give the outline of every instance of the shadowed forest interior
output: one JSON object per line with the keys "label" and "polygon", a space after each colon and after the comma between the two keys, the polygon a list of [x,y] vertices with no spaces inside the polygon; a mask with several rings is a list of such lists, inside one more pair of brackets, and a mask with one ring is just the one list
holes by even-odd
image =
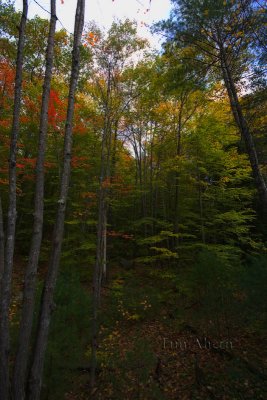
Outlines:
{"label": "shadowed forest interior", "polygon": [[151,28],[154,35],[162,35],[161,50],[152,49],[147,39],[140,37],[135,20],[115,20],[107,30],[85,20],[85,0],[77,0],[74,31],[70,33],[61,25],[59,2],[51,0],[46,19],[29,16],[30,1],[22,0],[23,10],[18,12],[12,0],[0,1],[0,400],[73,400],[77,399],[118,400],[267,400],[266,341],[267,315],[267,96],[266,64],[267,58],[267,9],[265,0],[172,0],[172,10],[168,19],[155,23]]}

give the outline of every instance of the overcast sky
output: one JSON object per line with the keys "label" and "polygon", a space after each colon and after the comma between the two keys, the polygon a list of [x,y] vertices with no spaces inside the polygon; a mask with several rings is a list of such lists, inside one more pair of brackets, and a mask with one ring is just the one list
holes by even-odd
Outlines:
{"label": "overcast sky", "polygon": [[[151,5],[149,0],[86,0],[86,8],[85,21],[95,20],[101,26],[107,28],[110,26],[114,18],[124,19],[128,18],[137,20],[138,24],[138,33],[140,36],[148,38],[152,46],[159,48],[159,36],[152,36],[149,31],[149,28],[143,25],[142,23],[150,25],[154,22],[168,17],[171,7],[170,0],[151,0]],[[76,0],[65,0],[63,5],[61,0],[57,0],[57,13],[58,17],[62,22],[65,28],[69,31],[73,31],[76,4]],[[32,17],[37,14],[46,19],[49,15],[37,5],[34,0],[29,0],[29,17]],[[50,0],[37,0],[39,4],[49,11],[50,8]],[[15,0],[15,4],[18,9],[22,9],[22,0]]]}

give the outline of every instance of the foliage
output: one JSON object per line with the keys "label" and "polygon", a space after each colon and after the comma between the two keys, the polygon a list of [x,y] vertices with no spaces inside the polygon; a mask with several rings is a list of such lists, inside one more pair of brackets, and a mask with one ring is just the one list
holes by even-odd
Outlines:
{"label": "foliage", "polygon": [[[158,372],[159,358],[177,370],[177,354],[164,354],[159,347],[160,336],[166,331],[185,340],[183,329],[196,330],[213,338],[232,337],[236,331],[243,341],[246,334],[262,335],[266,326],[266,220],[260,215],[249,161],[236,128],[221,76],[217,34],[222,36],[242,105],[257,147],[261,171],[266,178],[266,80],[257,70],[264,60],[263,52],[266,35],[266,10],[250,1],[174,0],[171,18],[157,26],[168,35],[162,55],[150,51],[145,40],[137,36],[137,23],[127,20],[114,22],[106,32],[91,21],[85,29],[81,51],[82,68],[76,100],[73,131],[72,171],[65,224],[65,234],[61,257],[61,268],[46,360],[44,398],[71,398],[72,380],[81,379],[80,368],[90,369],[91,299],[91,283],[93,267],[96,261],[98,209],[101,187],[106,191],[107,223],[106,227],[108,280],[104,283],[99,319],[100,326],[98,356],[99,378],[103,389],[98,398],[118,399],[123,398],[162,399],[183,398],[184,391],[175,392],[171,385],[175,379]],[[30,20],[27,29],[21,121],[17,160],[17,209],[16,258],[27,259],[32,231],[35,177],[41,97],[48,21],[36,16]],[[56,34],[54,71],[48,111],[48,132],[45,168],[45,203],[43,237],[38,284],[40,289],[49,257],[61,174],[71,52],[73,37],[61,28]],[[5,226],[8,216],[8,155],[14,88],[17,35],[16,25],[20,15],[14,10],[13,3],[0,1],[0,44],[3,49],[0,59],[0,180]],[[179,363],[178,380],[185,379],[191,397],[207,399],[212,392],[209,385],[194,383],[196,360],[192,351],[187,356],[187,372]],[[238,389],[236,374],[246,375],[241,367],[234,364],[229,367],[233,388],[228,398],[235,398]],[[88,398],[88,376],[83,372],[83,386],[73,389],[80,395],[83,390]],[[16,286],[13,304],[19,303],[22,277]],[[12,328],[15,341],[19,311]],[[219,368],[210,379],[224,375]],[[19,305],[12,307],[12,318]],[[101,165],[105,167],[105,174],[101,177]],[[217,380],[216,387],[222,389],[221,382]],[[152,326],[151,341],[148,331]],[[244,78],[249,90],[242,83]]]}

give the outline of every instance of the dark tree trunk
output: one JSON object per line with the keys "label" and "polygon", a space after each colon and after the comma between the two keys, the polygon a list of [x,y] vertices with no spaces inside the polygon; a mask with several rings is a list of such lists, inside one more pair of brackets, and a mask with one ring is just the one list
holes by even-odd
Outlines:
{"label": "dark tree trunk", "polygon": [[263,208],[265,214],[267,211],[267,187],[260,169],[256,150],[253,138],[246,120],[243,114],[242,108],[239,101],[236,88],[233,80],[231,71],[227,62],[226,56],[222,45],[220,50],[221,54],[221,66],[224,80],[230,102],[231,109],[236,123],[239,129],[241,136],[244,141],[246,147],[246,151],[248,155],[254,179],[259,195]]}
{"label": "dark tree trunk", "polygon": [[101,284],[105,260],[106,256],[105,251],[106,219],[105,189],[102,187],[103,183],[101,180],[101,184],[99,198],[99,211],[97,231],[97,249],[96,260],[94,268],[93,277],[93,304],[92,327],[92,339],[91,352],[90,385],[92,390],[95,385],[95,376],[97,360],[96,357],[98,334],[98,311],[100,302],[100,298]]}
{"label": "dark tree trunk", "polygon": [[108,175],[108,168],[107,164],[109,163],[107,149],[108,140],[107,139],[108,131],[104,128],[104,135],[102,144],[101,159],[101,171],[99,195],[98,206],[97,244],[96,259],[93,275],[93,305],[92,326],[91,369],[90,383],[92,389],[95,385],[96,357],[97,342],[98,330],[98,310],[100,302],[100,295],[102,279],[106,277],[106,245],[107,223],[107,189],[106,187]]}
{"label": "dark tree trunk", "polygon": [[23,61],[23,54],[25,39],[25,31],[27,19],[28,7],[28,0],[23,0],[23,8],[19,30],[19,37],[17,53],[16,68],[14,102],[13,117],[11,134],[9,166],[9,199],[8,216],[6,240],[4,272],[2,278],[2,288],[0,292],[1,296],[0,303],[0,399],[4,400],[8,399],[9,393],[9,311],[11,292],[11,285],[15,239],[16,221],[16,167],[17,143],[19,132],[19,126],[21,103],[22,77]]}
{"label": "dark tree trunk", "polygon": [[[5,261],[4,254],[4,231],[3,214],[1,197],[0,195],[0,292],[1,290],[1,283],[4,270],[4,259]],[[1,291],[0,293],[0,298],[1,296]]]}
{"label": "dark tree trunk", "polygon": [[58,272],[64,229],[64,223],[71,168],[72,134],[72,129],[76,88],[78,83],[80,60],[80,49],[81,39],[84,23],[85,0],[78,0],[77,5],[75,21],[74,40],[72,58],[72,65],[68,103],[67,116],[65,128],[64,153],[63,169],[61,179],[60,198],[58,202],[58,209],[54,229],[51,254],[43,292],[35,344],[34,348],[32,365],[30,373],[29,380],[27,400],[38,400],[40,397],[43,371],[45,355],[47,344],[51,316],[53,309],[53,299]]}
{"label": "dark tree trunk", "polygon": [[48,42],[46,53],[46,66],[43,89],[40,120],[38,154],[36,168],[36,182],[35,195],[34,218],[33,233],[31,243],[29,258],[26,270],[22,311],[22,317],[20,327],[18,345],[14,369],[13,383],[12,387],[14,400],[20,400],[25,398],[25,385],[30,348],[30,341],[32,328],[37,270],[42,239],[44,200],[44,183],[45,173],[44,168],[48,120],[48,112],[51,82],[53,65],[54,51],[54,41],[57,17],[56,16],[56,0],[51,0],[51,15]]}

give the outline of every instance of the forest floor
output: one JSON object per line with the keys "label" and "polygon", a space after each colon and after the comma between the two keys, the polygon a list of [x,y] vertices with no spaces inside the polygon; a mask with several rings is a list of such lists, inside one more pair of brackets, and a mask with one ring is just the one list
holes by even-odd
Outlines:
{"label": "forest floor", "polygon": [[[75,331],[67,344],[68,334],[66,322],[72,320],[69,304],[64,304],[67,314],[66,321],[60,306],[57,318],[63,323],[51,328],[52,343],[49,350],[49,375],[46,379],[43,399],[50,400],[193,400],[217,399],[222,400],[267,400],[267,344],[266,335],[250,328],[241,328],[235,320],[227,321],[227,330],[225,325],[226,316],[205,314],[199,305],[186,303],[171,278],[172,274],[169,270],[165,275],[157,268],[139,266],[128,271],[118,267],[113,269],[111,276],[102,291],[102,304],[99,324],[97,385],[92,397],[89,386],[90,368],[90,345],[88,327]],[[22,295],[23,263],[17,260],[14,275],[14,285],[11,315],[13,330],[17,329],[18,322],[16,317]],[[68,356],[76,345],[75,339],[81,341],[82,352],[74,359],[63,355],[62,349]],[[64,295],[62,305],[72,293],[63,287],[61,291]],[[90,299],[90,286],[87,282],[83,284],[85,291]],[[87,314],[82,304],[81,315]],[[64,345],[64,334],[61,330],[65,330],[66,343]],[[77,339],[77,331],[82,338]],[[56,393],[55,387],[61,390]],[[68,276],[65,280],[70,284]],[[41,272],[43,276],[45,266]],[[88,311],[88,325],[90,319]]]}
{"label": "forest floor", "polygon": [[[140,267],[134,270],[126,271],[119,269],[114,270],[107,286],[103,291],[102,315],[100,325],[98,356],[99,368],[94,398],[98,400],[152,400],[163,399],[187,400],[192,399],[248,400],[267,399],[266,367],[267,367],[266,337],[262,334],[244,329],[240,330],[232,326],[230,332],[221,331],[205,328],[210,322],[207,318],[202,325],[194,321],[190,308],[183,313],[179,312],[179,307],[186,307],[178,303],[179,297],[170,280],[157,276],[157,271],[151,272],[151,268]],[[88,382],[90,377],[86,368],[77,375],[73,389],[65,395],[65,399],[91,399]],[[219,319],[215,316],[217,325]]]}

